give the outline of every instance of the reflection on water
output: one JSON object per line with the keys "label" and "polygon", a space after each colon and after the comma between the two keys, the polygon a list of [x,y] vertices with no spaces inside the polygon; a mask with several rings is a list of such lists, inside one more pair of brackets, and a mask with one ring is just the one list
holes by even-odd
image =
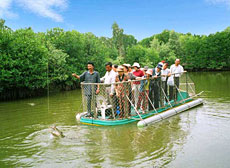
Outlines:
{"label": "reflection on water", "polygon": [[[137,128],[136,123],[122,126],[106,127],[98,127],[82,125],[75,121],[75,114],[80,111],[81,98],[79,90],[54,94],[50,97],[36,98],[10,102],[0,102],[0,167],[154,167],[208,167],[227,167],[228,163],[227,156],[230,149],[228,143],[230,139],[229,130],[230,113],[229,109],[230,97],[230,93],[228,89],[230,73],[226,72],[220,73],[192,73],[191,78],[195,81],[197,93],[204,90],[205,94],[202,96],[205,100],[205,104],[201,106],[153,125],[143,128]],[[56,124],[59,129],[62,130],[66,137],[62,138],[55,138],[51,136],[49,126]],[[215,153],[215,160],[213,154]]]}
{"label": "reflection on water", "polygon": [[181,117],[177,116],[169,120],[164,121],[154,126],[138,129],[134,123],[128,126],[110,127],[92,127],[79,125],[75,126],[59,126],[58,128],[63,131],[66,137],[64,138],[55,138],[50,135],[48,127],[40,126],[40,131],[35,131],[24,137],[22,139],[19,143],[9,147],[13,150],[17,150],[16,155],[12,155],[7,158],[2,158],[5,163],[17,166],[22,166],[43,167],[51,165],[54,167],[69,166],[77,166],[81,167],[86,165],[91,166],[98,166],[107,167],[110,165],[117,167],[134,167],[138,165],[144,167],[153,165],[158,166],[166,165],[168,163],[175,157],[176,152],[184,142],[186,139],[188,127],[190,123],[183,122],[184,125],[180,125]]}
{"label": "reflection on water", "polygon": [[[202,72],[197,73],[192,73],[191,78],[195,81],[196,87],[197,92],[205,91],[202,97],[205,101],[204,105],[198,108],[199,109],[196,115],[196,123],[187,138],[187,142],[183,146],[182,151],[178,153],[174,161],[173,161],[167,166],[172,167],[202,167],[217,168],[215,167],[228,168],[229,166],[229,154],[230,148],[229,144],[230,138],[229,130],[230,120],[230,92],[229,88],[230,84],[230,72]],[[189,111],[190,115],[192,113]]]}
{"label": "reflection on water", "polygon": [[230,72],[195,72],[190,74],[191,79],[195,82],[196,90],[199,91],[204,91],[204,95],[203,96],[210,98],[219,98],[228,101],[230,100],[230,93],[229,89],[230,83]]}

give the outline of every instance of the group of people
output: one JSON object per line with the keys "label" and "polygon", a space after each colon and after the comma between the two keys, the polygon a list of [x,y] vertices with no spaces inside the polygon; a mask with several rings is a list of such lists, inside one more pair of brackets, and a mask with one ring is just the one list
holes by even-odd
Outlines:
{"label": "group of people", "polygon": [[[83,89],[84,89],[84,96],[86,97],[87,107],[88,116],[93,116],[91,110],[93,91],[96,95],[100,93],[100,87],[105,86],[104,90],[106,93],[106,97],[107,103],[112,105],[113,112],[118,115],[122,118],[127,117],[131,114],[131,106],[137,111],[142,111],[143,113],[160,107],[164,105],[164,101],[177,100],[177,97],[179,85],[179,79],[184,71],[183,67],[180,64],[180,60],[176,59],[174,64],[169,67],[168,63],[164,61],[159,62],[155,68],[150,68],[147,66],[141,67],[139,63],[135,62],[132,66],[129,64],[118,65],[114,65],[110,62],[106,63],[105,66],[106,71],[105,75],[101,79],[99,72],[94,70],[94,65],[92,62],[88,62],[87,66],[88,70],[82,74],[80,76],[74,73],[71,75],[73,76],[86,84]],[[171,85],[169,80],[173,83]],[[169,87],[169,93],[167,92]]]}

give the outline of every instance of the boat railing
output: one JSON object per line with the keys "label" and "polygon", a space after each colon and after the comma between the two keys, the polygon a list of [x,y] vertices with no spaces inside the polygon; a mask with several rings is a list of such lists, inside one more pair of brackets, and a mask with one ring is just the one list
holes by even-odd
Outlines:
{"label": "boat railing", "polygon": [[[83,111],[88,113],[87,117],[104,120],[116,120],[121,119],[128,118],[139,115],[141,119],[140,114],[146,114],[159,108],[162,108],[166,106],[171,106],[177,102],[180,102],[186,99],[195,94],[195,88],[194,84],[189,77],[187,73],[182,73],[184,74],[180,74],[179,81],[179,85],[175,85],[178,81],[174,81],[174,85],[170,86],[168,82],[167,84],[168,76],[166,81],[162,81],[162,76],[156,78],[152,78],[154,77],[148,79],[144,78],[140,78],[136,80],[131,80],[120,82],[116,82],[111,84],[99,83],[81,83],[82,93],[82,97]],[[175,74],[172,74],[173,80],[179,80],[175,78]]]}

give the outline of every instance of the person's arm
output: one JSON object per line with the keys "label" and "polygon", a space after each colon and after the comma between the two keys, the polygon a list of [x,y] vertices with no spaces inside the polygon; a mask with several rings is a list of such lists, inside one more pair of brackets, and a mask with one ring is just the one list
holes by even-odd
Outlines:
{"label": "person's arm", "polygon": [[124,77],[124,81],[128,81],[128,76],[126,74]]}
{"label": "person's arm", "polygon": [[81,74],[79,80],[80,78],[80,82],[81,82],[85,81],[86,75],[87,72],[85,72]]}
{"label": "person's arm", "polygon": [[[119,94],[118,90],[118,86],[119,85],[115,84],[115,92],[117,97]],[[115,82],[119,82],[118,75],[116,75]]]}
{"label": "person's arm", "polygon": [[132,73],[131,74],[131,80],[136,80],[137,77]]}
{"label": "person's arm", "polygon": [[171,65],[170,68],[170,72],[172,75],[173,71],[173,65]]}
{"label": "person's arm", "polygon": [[103,84],[105,80],[105,75],[104,77],[100,78],[100,80]]}
{"label": "person's arm", "polygon": [[107,73],[103,76],[105,77],[100,78],[100,80],[103,84],[105,80],[105,78],[108,72],[105,72]]}
{"label": "person's arm", "polygon": [[75,74],[74,72],[72,75],[72,76],[78,79],[80,79],[80,76]]}
{"label": "person's arm", "polygon": [[114,94],[115,88],[114,82],[115,84],[116,80],[116,75],[117,74],[113,73],[111,79],[111,90],[110,95],[112,96]]}
{"label": "person's arm", "polygon": [[96,93],[97,95],[100,91],[100,85],[98,83]]}
{"label": "person's arm", "polygon": [[87,72],[85,72],[80,75],[80,76],[75,74],[74,72],[72,75],[72,76],[78,79],[80,79],[80,81],[84,81],[85,79],[85,73]]}
{"label": "person's arm", "polygon": [[[97,71],[97,76],[96,83],[99,83],[100,83],[100,76],[98,72]],[[96,93],[97,95],[100,91],[100,85],[98,84],[97,87]]]}
{"label": "person's arm", "polygon": [[141,80],[143,78],[141,77],[136,77],[136,80]]}
{"label": "person's arm", "polygon": [[168,69],[167,76],[168,77],[172,76],[171,75],[170,69]]}

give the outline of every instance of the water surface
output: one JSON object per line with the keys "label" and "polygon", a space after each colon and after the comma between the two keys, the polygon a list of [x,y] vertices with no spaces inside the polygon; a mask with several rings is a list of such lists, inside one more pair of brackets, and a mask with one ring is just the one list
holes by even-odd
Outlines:
{"label": "water surface", "polygon": [[[135,123],[122,126],[106,127],[98,127],[82,125],[76,122],[75,115],[81,111],[81,94],[80,90],[64,92],[38,98],[34,98],[7,102],[0,102],[0,167],[154,167],[214,167],[229,167],[230,139],[230,72],[202,72],[190,74],[191,79],[196,83],[196,92],[205,91],[202,97],[205,101],[205,104],[151,126],[143,128],[138,128]],[[63,131],[66,137],[61,139],[54,138],[49,134],[50,126],[54,124]]]}

